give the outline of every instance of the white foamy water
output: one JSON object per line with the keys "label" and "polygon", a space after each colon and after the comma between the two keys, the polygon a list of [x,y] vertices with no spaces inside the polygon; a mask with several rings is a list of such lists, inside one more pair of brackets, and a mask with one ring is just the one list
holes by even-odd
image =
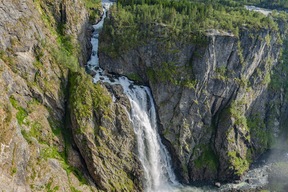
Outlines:
{"label": "white foamy water", "polygon": [[145,190],[151,192],[153,191],[162,192],[172,191],[176,189],[175,187],[179,185],[170,164],[171,160],[169,156],[168,152],[161,142],[159,135],[157,131],[157,127],[156,112],[152,96],[148,87],[144,86],[134,85],[133,82],[124,77],[114,78],[112,82],[108,77],[101,75],[101,69],[95,77],[94,81],[97,82],[98,81],[107,82],[113,85],[118,84],[122,86],[125,94],[128,96],[131,105],[130,118],[133,124],[134,131],[137,138],[138,157],[142,165],[144,172],[145,176],[144,181]]}
{"label": "white foamy water", "polygon": [[131,111],[129,112],[130,118],[133,124],[134,130],[137,140],[138,157],[143,167],[145,177],[144,182],[145,191],[150,192],[163,192],[176,191],[180,186],[176,179],[176,177],[171,166],[171,160],[167,150],[161,142],[161,140],[157,130],[157,122],[155,106],[151,93],[148,87],[144,86],[135,85],[134,82],[129,80],[125,76],[115,78],[106,76],[103,70],[99,66],[98,50],[99,40],[99,33],[103,26],[107,11],[112,4],[110,1],[104,0],[102,4],[104,8],[104,13],[102,19],[98,24],[93,26],[94,32],[91,41],[93,47],[91,58],[88,62],[87,65],[90,70],[94,70],[96,74],[94,77],[94,84],[99,81],[108,83],[115,86],[117,84],[122,86],[125,94],[126,94],[130,101],[131,107]]}
{"label": "white foamy water", "polygon": [[259,12],[267,16],[271,13],[272,13],[272,11],[267,9],[260,8],[255,6],[245,6],[246,9],[250,11],[254,11]]}

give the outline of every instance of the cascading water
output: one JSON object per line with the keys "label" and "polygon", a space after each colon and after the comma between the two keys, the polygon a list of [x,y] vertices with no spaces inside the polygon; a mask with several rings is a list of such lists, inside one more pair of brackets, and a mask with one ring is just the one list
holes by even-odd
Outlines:
{"label": "cascading water", "polygon": [[125,94],[127,95],[130,101],[132,109],[130,113],[130,117],[134,127],[134,131],[137,137],[138,157],[142,164],[145,175],[144,184],[145,190],[150,192],[154,191],[161,192],[173,191],[178,184],[170,163],[170,158],[167,150],[163,145],[157,132],[156,112],[152,96],[149,88],[144,86],[134,85],[134,82],[129,80],[125,77],[115,77],[112,82],[108,77],[103,74],[103,70],[99,67],[98,48],[99,36],[99,32],[103,26],[107,11],[112,4],[111,1],[102,1],[104,12],[102,19],[98,24],[93,26],[94,32],[91,41],[93,47],[90,61],[88,61],[87,66],[89,70],[94,70],[96,74],[94,78],[95,83],[99,81],[103,82],[107,82],[110,84],[118,84],[122,86]]}
{"label": "cascading water", "polygon": [[[184,187],[178,183],[171,167],[170,158],[168,152],[161,142],[160,138],[157,132],[156,111],[151,93],[148,87],[136,85],[125,77],[116,77],[111,81],[111,76],[108,78],[103,72],[99,65],[98,51],[99,33],[103,25],[107,10],[113,3],[108,0],[102,0],[102,4],[104,9],[104,13],[102,19],[98,24],[93,26],[94,32],[91,40],[92,46],[92,53],[90,61],[87,64],[87,70],[95,72],[94,81],[95,83],[99,81],[108,83],[113,85],[118,84],[122,86],[125,93],[129,99],[131,105],[130,118],[132,122],[137,139],[138,157],[141,162],[145,175],[144,182],[145,190],[148,192],[188,192],[217,191],[219,190],[209,186],[201,188],[191,187]],[[225,192],[228,189],[234,188],[230,183],[221,187]],[[248,9],[254,9],[254,7],[245,7]],[[243,186],[247,185],[242,183]],[[253,173],[252,169],[251,173]]]}
{"label": "cascading water", "polygon": [[143,166],[145,172],[146,182],[146,187],[148,191],[166,191],[170,189],[169,184],[177,185],[176,179],[172,169],[170,165],[170,159],[168,153],[166,149],[162,144],[160,140],[159,136],[157,132],[156,117],[156,113],[154,105],[150,91],[147,87],[142,87],[136,86],[131,90],[125,89],[125,93],[129,95],[130,101],[132,108],[131,114],[135,132],[137,136],[139,158]]}
{"label": "cascading water", "polygon": [[114,79],[112,83],[109,78],[98,73],[95,77],[94,82],[101,80],[103,82],[107,82],[113,85],[118,84],[122,86],[125,94],[127,95],[130,101],[131,107],[130,118],[133,124],[134,129],[137,139],[138,157],[142,164],[145,175],[145,183],[144,181],[145,190],[150,192],[155,191],[159,192],[163,191],[164,192],[171,191],[175,188],[173,186],[179,185],[174,174],[170,164],[170,158],[166,149],[161,142],[159,136],[157,132],[156,113],[154,103],[149,88],[144,86],[134,85],[132,81],[129,80],[125,77],[121,77]]}

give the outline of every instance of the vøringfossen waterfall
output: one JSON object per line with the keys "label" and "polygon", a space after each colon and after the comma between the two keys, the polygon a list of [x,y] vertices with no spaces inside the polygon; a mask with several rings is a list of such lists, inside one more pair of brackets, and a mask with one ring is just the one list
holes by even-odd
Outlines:
{"label": "v\u00f8ringfossen waterfall", "polygon": [[138,157],[141,162],[144,172],[145,178],[143,178],[144,182],[144,187],[146,191],[150,192],[154,191],[161,192],[173,191],[178,184],[170,163],[170,158],[168,152],[161,142],[160,138],[157,132],[156,112],[152,96],[148,87],[136,85],[125,77],[116,77],[110,82],[111,77],[108,78],[107,76],[103,74],[103,70],[99,67],[98,50],[98,44],[99,32],[102,27],[106,16],[106,12],[112,3],[108,1],[103,1],[104,13],[100,22],[96,25],[94,25],[94,32],[91,41],[93,47],[90,61],[87,64],[88,70],[94,70],[96,74],[94,78],[95,83],[99,81],[108,83],[113,85],[118,84],[122,86],[125,93],[129,99],[131,104],[130,118],[133,124],[135,134],[137,138]]}
{"label": "v\u00f8ringfossen waterfall", "polygon": [[139,85],[135,85],[133,81],[124,76],[119,76],[112,78],[112,75],[106,76],[104,70],[100,68],[98,54],[99,33],[103,26],[107,11],[113,3],[108,0],[102,0],[102,4],[104,9],[104,13],[102,19],[98,24],[93,26],[94,30],[91,40],[92,48],[92,54],[90,59],[87,64],[87,71],[95,71],[94,83],[101,82],[105,82],[114,85],[121,85],[125,94],[129,99],[131,106],[131,111],[127,111],[128,114],[132,123],[137,140],[138,157],[141,163],[144,172],[143,185],[146,192],[191,192],[216,191],[208,186],[199,188],[197,187],[190,187],[179,184],[173,171],[171,164],[171,160],[168,151],[162,143],[157,130],[157,123],[156,112],[152,95],[148,87]]}

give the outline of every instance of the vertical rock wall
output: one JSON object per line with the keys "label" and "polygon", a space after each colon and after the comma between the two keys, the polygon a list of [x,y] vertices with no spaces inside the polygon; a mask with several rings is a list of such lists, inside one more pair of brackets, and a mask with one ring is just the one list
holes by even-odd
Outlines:
{"label": "vertical rock wall", "polygon": [[79,65],[78,58],[70,56],[65,50],[69,44],[75,46],[77,50],[81,50],[79,61],[83,64],[87,60],[86,35],[88,20],[88,14],[82,1],[19,0],[21,1],[0,0],[0,112],[1,116],[0,127],[0,189],[6,191],[73,191],[77,190],[84,191],[96,191],[97,189],[89,177],[78,150],[73,141],[71,133],[65,124],[68,74],[69,68],[74,68],[69,64],[74,63],[74,67]]}
{"label": "vertical rock wall", "polygon": [[[133,78],[137,77],[138,81],[150,85],[157,106],[163,141],[169,149],[172,155],[175,168],[182,180],[188,182],[216,179],[224,180],[237,179],[246,171],[253,160],[273,143],[273,138],[278,137],[275,130],[280,130],[284,125],[280,123],[282,117],[278,108],[281,96],[272,90],[271,75],[277,66],[282,45],[280,37],[282,33],[265,29],[255,31],[242,28],[238,37],[229,33],[213,30],[207,31],[204,41],[198,44],[182,41],[165,43],[160,41],[152,41],[147,44],[125,52],[119,56],[110,56],[104,52],[100,52],[100,63],[104,69],[111,72],[126,75]],[[103,42],[102,46],[107,46],[109,42]]]}

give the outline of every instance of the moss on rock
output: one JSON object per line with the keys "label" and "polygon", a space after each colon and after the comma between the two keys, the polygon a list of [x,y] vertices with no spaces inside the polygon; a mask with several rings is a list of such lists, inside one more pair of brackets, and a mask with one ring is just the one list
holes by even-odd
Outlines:
{"label": "moss on rock", "polygon": [[[196,169],[201,169],[206,168],[215,173],[216,171],[217,173],[218,161],[219,161],[215,153],[212,149],[212,148],[206,145],[207,146],[204,146],[200,147],[200,150],[202,150],[201,155],[194,161]],[[197,148],[196,149],[197,151]]]}

